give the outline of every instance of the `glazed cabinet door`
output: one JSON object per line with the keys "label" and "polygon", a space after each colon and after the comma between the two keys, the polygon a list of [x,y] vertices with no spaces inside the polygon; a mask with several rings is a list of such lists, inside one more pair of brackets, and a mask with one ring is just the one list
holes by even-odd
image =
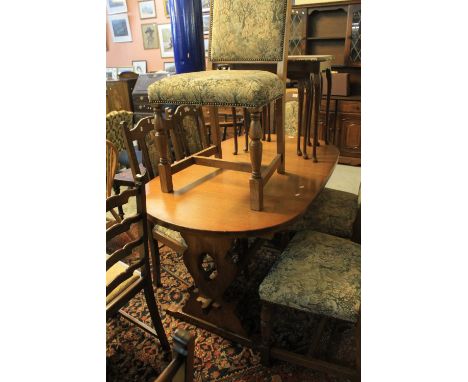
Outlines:
{"label": "glazed cabinet door", "polygon": [[361,130],[360,115],[350,115],[342,114],[340,117],[338,127],[338,145],[340,149],[342,156],[348,156],[359,157],[361,152]]}

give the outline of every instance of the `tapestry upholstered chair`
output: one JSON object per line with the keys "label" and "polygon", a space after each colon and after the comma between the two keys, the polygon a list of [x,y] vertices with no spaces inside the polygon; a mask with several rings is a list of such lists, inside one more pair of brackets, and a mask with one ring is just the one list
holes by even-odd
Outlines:
{"label": "tapestry upholstered chair", "polygon": [[[154,105],[155,117],[156,140],[161,148],[159,171],[163,180],[161,186],[163,192],[173,192],[172,175],[184,166],[169,165],[165,148],[167,139],[166,128],[162,114],[162,104],[210,106],[211,134],[214,145],[211,150],[187,158],[185,165],[196,164],[239,171],[247,171],[252,174],[249,181],[250,187],[250,209],[255,210],[263,210],[263,188],[274,172],[284,173],[285,159],[284,124],[284,103],[291,0],[259,0],[254,2],[242,0],[213,0],[210,5],[209,60],[211,64],[227,63],[252,64],[267,64],[276,65],[276,73],[263,70],[212,70],[174,75],[155,82],[148,87],[149,101]],[[251,170],[246,168],[245,163],[222,160],[222,154],[218,115],[216,110],[218,106],[248,108],[251,116],[249,135],[251,141],[249,145]],[[260,121],[263,108],[273,102],[275,103],[275,114],[277,154],[267,167],[262,169],[262,126]],[[214,154],[216,158],[206,158]]]}
{"label": "tapestry upholstered chair", "polygon": [[[131,171],[134,178],[140,175],[144,175],[144,181],[146,182],[158,176],[159,148],[154,144],[155,132],[152,120],[152,116],[142,118],[134,127],[127,128],[127,122],[123,122],[121,126],[122,132],[125,138],[125,144],[129,155]],[[187,245],[180,233],[155,223],[155,225],[151,225],[151,229],[153,240],[150,240],[152,261],[153,263],[153,277],[157,287],[162,287],[160,273],[160,258],[158,242],[164,244],[178,253],[182,253],[186,250]],[[136,140],[142,152],[142,161],[143,169],[138,162],[136,154],[136,150],[133,144]],[[177,139],[172,134],[172,142]]]}
{"label": "tapestry upholstered chair", "polygon": [[[158,337],[164,351],[169,351],[170,347],[162,324],[153,290],[150,271],[148,240],[148,231],[145,190],[141,176],[137,176],[134,187],[119,194],[106,199],[106,211],[126,204],[131,196],[136,198],[137,211],[136,215],[128,217],[106,229],[106,247],[111,248],[110,243],[123,233],[129,233],[132,228],[132,240],[106,256],[106,320],[119,313],[125,318],[134,323],[147,332]],[[125,305],[142,290],[143,290],[154,329],[132,317],[120,309]],[[124,263],[125,258],[131,265]]]}
{"label": "tapestry upholstered chair", "polygon": [[[361,293],[360,262],[360,245],[349,240],[306,229],[296,234],[259,287],[259,293],[262,306],[261,317],[262,342],[261,349],[262,362],[267,365],[272,357],[333,374],[338,374],[360,381],[360,297]],[[272,318],[276,305],[318,315],[320,319],[317,330],[312,339],[308,354],[312,356],[317,354],[320,338],[327,322],[334,319],[353,323],[355,327],[356,347],[356,368],[352,368],[303,355],[272,346]]]}
{"label": "tapestry upholstered chair", "polygon": [[357,218],[360,210],[360,189],[358,195],[349,192],[328,188],[324,188],[317,198],[307,210],[303,216],[290,227],[290,231],[299,231],[309,229],[332,235],[350,239],[356,236],[359,222]]}

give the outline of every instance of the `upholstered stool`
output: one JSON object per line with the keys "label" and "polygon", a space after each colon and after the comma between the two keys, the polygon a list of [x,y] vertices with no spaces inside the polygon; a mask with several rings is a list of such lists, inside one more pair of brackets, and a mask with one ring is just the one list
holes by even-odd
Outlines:
{"label": "upholstered stool", "polygon": [[[361,267],[360,245],[345,239],[310,230],[306,230],[297,233],[268,274],[259,287],[259,293],[262,304],[262,361],[268,364],[270,355],[307,366],[313,368],[317,367],[318,361],[283,350],[271,349],[271,326],[272,310],[278,305],[318,315],[323,319],[318,328],[323,330],[325,319],[330,318],[356,323],[357,336],[357,365],[358,371],[331,364],[321,360],[321,366],[320,370],[338,373],[354,378],[359,375],[360,363],[359,353],[360,349],[360,321]],[[311,342],[317,346],[319,337]],[[309,352],[313,354],[315,349]]]}
{"label": "upholstered stool", "polygon": [[359,209],[359,196],[355,194],[329,188],[325,188],[308,209],[302,218],[293,224],[289,229],[293,231],[300,231],[306,229],[312,229],[321,232],[345,238],[352,238],[354,225]]}

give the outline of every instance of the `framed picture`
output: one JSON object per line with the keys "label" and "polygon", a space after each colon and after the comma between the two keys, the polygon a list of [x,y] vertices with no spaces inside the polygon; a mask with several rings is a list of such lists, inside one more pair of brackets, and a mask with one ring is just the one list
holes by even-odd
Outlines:
{"label": "framed picture", "polygon": [[203,14],[203,31],[204,35],[208,35],[209,34],[210,24],[210,14]]}
{"label": "framed picture", "polygon": [[134,72],[138,74],[143,74],[147,72],[147,61],[145,60],[140,60],[138,61],[132,61],[133,69]]}
{"label": "framed picture", "polygon": [[202,8],[202,12],[209,12],[210,10],[210,0],[201,0]]}
{"label": "framed picture", "polygon": [[159,48],[159,41],[157,35],[157,25],[156,23],[153,23],[149,24],[141,24],[143,42],[144,46],[144,49],[155,49]]}
{"label": "framed picture", "polygon": [[157,17],[156,14],[155,5],[153,0],[148,0],[150,1],[142,1],[138,2],[139,6],[140,19],[154,18]]}
{"label": "framed picture", "polygon": [[128,11],[127,10],[126,0],[106,0],[107,6],[107,10],[109,15],[120,13],[124,13]]}
{"label": "framed picture", "polygon": [[106,68],[106,80],[116,80],[118,79],[117,68],[112,68],[108,67],[110,68]]}
{"label": "framed picture", "polygon": [[164,9],[164,13],[165,17],[169,18],[170,17],[169,4],[169,0],[163,0]]}
{"label": "framed picture", "polygon": [[204,39],[204,45],[205,57],[208,57],[209,44],[209,40],[208,39]]}
{"label": "framed picture", "polygon": [[119,75],[124,72],[133,72],[133,67],[120,67],[118,68],[117,69],[117,75]]}
{"label": "framed picture", "polygon": [[171,30],[171,24],[160,24],[156,27],[158,27],[158,32],[161,51],[161,57],[165,58],[166,57],[174,57],[172,37]]}
{"label": "framed picture", "polygon": [[128,15],[126,14],[119,14],[115,15],[109,15],[109,21],[110,27],[112,34],[113,42],[131,42],[132,40],[131,32],[129,24]]}
{"label": "framed picture", "polygon": [[169,72],[176,72],[175,63],[173,62],[164,62],[164,71]]}

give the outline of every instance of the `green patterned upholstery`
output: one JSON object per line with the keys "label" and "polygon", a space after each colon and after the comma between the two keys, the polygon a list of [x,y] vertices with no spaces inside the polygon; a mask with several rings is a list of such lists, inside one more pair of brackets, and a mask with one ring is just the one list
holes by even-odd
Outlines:
{"label": "green patterned upholstery", "polygon": [[182,126],[188,148],[189,154],[193,154],[202,150],[203,148],[200,136],[198,132],[198,125],[196,120],[194,116],[188,115],[183,118],[182,122]]}
{"label": "green patterned upholstery", "polygon": [[253,1],[239,0],[212,0],[210,35],[210,46],[209,57],[212,62],[261,61],[280,62],[283,58],[283,48],[287,8],[287,0],[257,0]]}
{"label": "green patterned upholstery", "polygon": [[294,100],[286,102],[285,107],[285,131],[286,137],[297,137],[298,117],[298,108],[299,102]]}
{"label": "green patterned upholstery", "polygon": [[252,107],[261,107],[282,96],[284,92],[284,84],[277,75],[269,72],[256,70],[213,70],[201,72],[185,73],[171,76],[155,82],[148,87],[148,95],[150,102],[162,104],[173,104],[182,105],[191,104],[202,105]]}
{"label": "green patterned upholstery", "polygon": [[344,239],[310,230],[306,230],[296,234],[260,286],[259,293],[261,300],[271,303],[347,321],[356,322],[359,315],[361,287],[360,274],[360,245]]}
{"label": "green patterned upholstery", "polygon": [[162,235],[167,237],[178,242],[181,246],[187,247],[187,245],[185,241],[179,232],[170,229],[162,226],[160,225],[155,225],[154,230],[161,234]]}
{"label": "green patterned upholstery", "polygon": [[329,234],[346,238],[351,238],[353,234],[353,225],[357,216],[359,206],[358,195],[329,188],[325,188],[309,208],[301,219],[292,225],[290,229],[294,231],[298,231],[306,229],[310,229]]}
{"label": "green patterned upholstery", "polygon": [[133,125],[133,114],[132,112],[121,110],[123,111],[112,111],[106,115],[106,139],[112,142],[118,151],[119,152],[126,150],[124,138],[123,133],[120,126],[120,122],[126,120],[130,129]]}

